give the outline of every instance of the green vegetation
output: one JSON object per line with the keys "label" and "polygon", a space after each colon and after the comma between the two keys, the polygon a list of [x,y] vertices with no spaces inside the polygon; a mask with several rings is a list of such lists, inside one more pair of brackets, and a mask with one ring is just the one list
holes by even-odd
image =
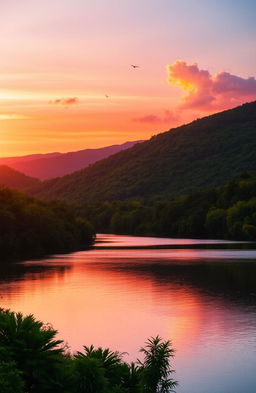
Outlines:
{"label": "green vegetation", "polygon": [[26,316],[6,310],[0,309],[0,393],[110,393],[171,393],[177,384],[170,376],[173,371],[170,366],[170,360],[174,354],[170,341],[165,341],[158,337],[149,339],[141,350],[145,358],[137,364],[123,362],[121,353],[105,349],[84,346],[83,352],[77,352],[72,355],[64,350],[63,341],[55,339],[57,331],[36,320],[33,315]]}
{"label": "green vegetation", "polygon": [[74,215],[72,210],[63,204],[57,203],[48,203],[6,188],[0,188],[0,256],[6,258],[15,258],[30,257],[59,252],[67,252],[79,249],[86,249],[93,243],[94,237],[94,232],[90,224],[85,220]]}
{"label": "green vegetation", "polygon": [[143,204],[137,201],[129,202],[120,201],[89,204],[84,204],[80,206],[79,211],[81,215],[86,217],[94,224],[97,231],[121,234],[148,235],[152,235],[172,237],[198,237],[225,238],[251,240],[256,240],[256,173],[245,173],[224,186],[198,192],[167,202],[159,202],[152,204]]}
{"label": "green vegetation", "polygon": [[0,165],[0,185],[18,189],[19,190],[24,190],[40,183],[41,182],[37,179],[33,177],[28,176],[20,172],[5,165]]}
{"label": "green vegetation", "polygon": [[48,200],[59,199],[72,203],[97,202],[120,200],[138,200],[143,203],[152,203],[156,201],[173,199],[200,190],[223,185],[242,172],[256,170],[256,102],[252,102],[230,110],[200,119],[188,124],[158,135],[145,142],[136,145],[129,149],[102,160],[87,168],[69,175],[42,183],[37,186],[33,187],[32,193]]}

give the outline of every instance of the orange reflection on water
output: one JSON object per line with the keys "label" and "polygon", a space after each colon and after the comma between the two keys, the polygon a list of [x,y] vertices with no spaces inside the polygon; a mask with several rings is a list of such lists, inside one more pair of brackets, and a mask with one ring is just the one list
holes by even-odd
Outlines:
{"label": "orange reflection on water", "polygon": [[[196,335],[200,318],[200,298],[193,290],[181,289],[175,285],[163,286],[156,282],[149,276],[134,275],[123,272],[113,271],[100,267],[78,261],[74,258],[72,262],[66,269],[59,271],[60,260],[58,258],[56,268],[45,272],[25,274],[22,280],[1,286],[2,299],[1,306],[28,314],[33,313],[38,318],[53,325],[59,332],[59,336],[67,341],[73,349],[80,349],[83,344],[107,345],[111,344],[111,348],[117,348],[123,351],[127,349],[126,342],[130,341],[129,336],[133,336],[132,350],[133,354],[141,346],[147,336],[161,334],[165,337],[171,337],[176,345],[187,347],[186,338],[191,339],[191,335]],[[67,264],[67,258],[63,257],[63,264]],[[53,258],[51,265],[55,262]]]}
{"label": "orange reflection on water", "polygon": [[[178,349],[179,353],[188,351],[193,343],[197,341],[204,318],[207,309],[204,298],[197,289],[174,282],[162,281],[149,271],[143,272],[134,271],[133,266],[129,267],[130,259],[118,257],[118,262],[113,263],[111,256],[113,250],[106,256],[100,256],[99,249],[88,252],[77,253],[44,261],[45,271],[26,273],[21,280],[2,285],[1,290],[3,295],[1,306],[28,314],[32,313],[45,322],[50,323],[59,331],[59,337],[67,341],[73,350],[81,349],[83,344],[90,344],[108,346],[121,351],[129,351],[133,356],[147,337],[158,334],[172,339],[174,347]],[[27,268],[33,268],[39,262],[27,262]],[[138,251],[130,249],[128,255],[132,250],[133,260]],[[134,263],[139,265],[139,259]]]}
{"label": "orange reflection on water", "polygon": [[[253,341],[256,336],[256,311],[247,307],[246,299],[241,302],[234,295],[234,290],[240,290],[240,280],[236,289],[233,278],[241,276],[236,264],[230,263],[244,257],[253,268],[255,250],[187,249],[126,249],[125,245],[137,247],[140,243],[143,247],[169,244],[173,239],[132,238],[132,237],[104,235],[105,243],[99,243],[98,248],[88,251],[56,256],[46,259],[15,264],[0,276],[1,307],[8,308],[28,314],[32,313],[41,320],[52,324],[59,332],[59,337],[67,341],[73,351],[82,349],[82,345],[99,345],[117,350],[130,352],[129,359],[136,360],[139,349],[147,338],[158,334],[166,339],[171,339],[176,352],[174,366],[178,371],[177,379],[181,381],[180,393],[205,393],[210,380],[219,380],[224,375],[232,375],[232,382],[237,374],[236,369],[242,369],[244,364],[253,365]],[[225,296],[218,280],[231,271],[232,297]],[[223,391],[233,391],[229,381],[222,380]],[[118,249],[106,248],[107,244],[106,240],[111,241],[110,246],[117,245]],[[175,244],[183,245],[184,239],[178,239]],[[249,384],[253,377],[253,373],[246,377]],[[235,380],[236,387],[240,380]],[[249,389],[243,393],[251,393]]]}

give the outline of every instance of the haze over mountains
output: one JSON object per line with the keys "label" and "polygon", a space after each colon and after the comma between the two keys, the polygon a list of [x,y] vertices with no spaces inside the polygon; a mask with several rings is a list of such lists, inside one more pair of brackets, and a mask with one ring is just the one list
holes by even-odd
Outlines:
{"label": "haze over mountains", "polygon": [[63,177],[44,182],[34,187],[32,193],[46,199],[61,199],[69,202],[102,201],[137,199],[147,201],[161,200],[173,198],[193,192],[197,190],[224,184],[239,174],[244,171],[256,170],[256,101],[223,112],[200,119],[158,135],[145,142],[137,144],[131,148],[113,155],[87,168]]}
{"label": "haze over mountains", "polygon": [[3,185],[11,188],[15,188],[21,190],[25,190],[41,182],[38,179],[31,177],[28,176],[5,165],[0,165],[0,185]]}
{"label": "haze over mountains", "polygon": [[46,154],[38,154],[19,157],[14,157],[0,158],[0,165],[6,165],[29,176],[44,180],[65,175],[86,167],[87,166],[118,152],[126,149],[141,141],[135,141],[131,142],[127,142],[122,144],[114,145],[96,149],[86,149],[74,152],[62,153],[57,152]]}

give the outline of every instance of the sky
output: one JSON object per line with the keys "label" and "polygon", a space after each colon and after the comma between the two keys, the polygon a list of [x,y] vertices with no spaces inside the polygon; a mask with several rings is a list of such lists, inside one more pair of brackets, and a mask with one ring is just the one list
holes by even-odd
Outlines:
{"label": "sky", "polygon": [[[256,2],[251,0],[59,0],[10,0],[0,2],[0,157],[37,153],[74,151],[89,148],[95,148],[128,141],[149,138],[154,135],[197,118],[242,104],[256,99]],[[133,69],[132,64],[140,66]]]}

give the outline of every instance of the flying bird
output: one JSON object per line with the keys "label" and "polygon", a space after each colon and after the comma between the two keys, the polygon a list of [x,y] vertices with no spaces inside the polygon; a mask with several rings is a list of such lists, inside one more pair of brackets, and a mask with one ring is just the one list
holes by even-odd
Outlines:
{"label": "flying bird", "polygon": [[105,95],[106,98],[110,98],[110,96],[109,95]]}
{"label": "flying bird", "polygon": [[136,65],[131,64],[131,67],[136,68],[140,68],[138,67],[140,66]]}

